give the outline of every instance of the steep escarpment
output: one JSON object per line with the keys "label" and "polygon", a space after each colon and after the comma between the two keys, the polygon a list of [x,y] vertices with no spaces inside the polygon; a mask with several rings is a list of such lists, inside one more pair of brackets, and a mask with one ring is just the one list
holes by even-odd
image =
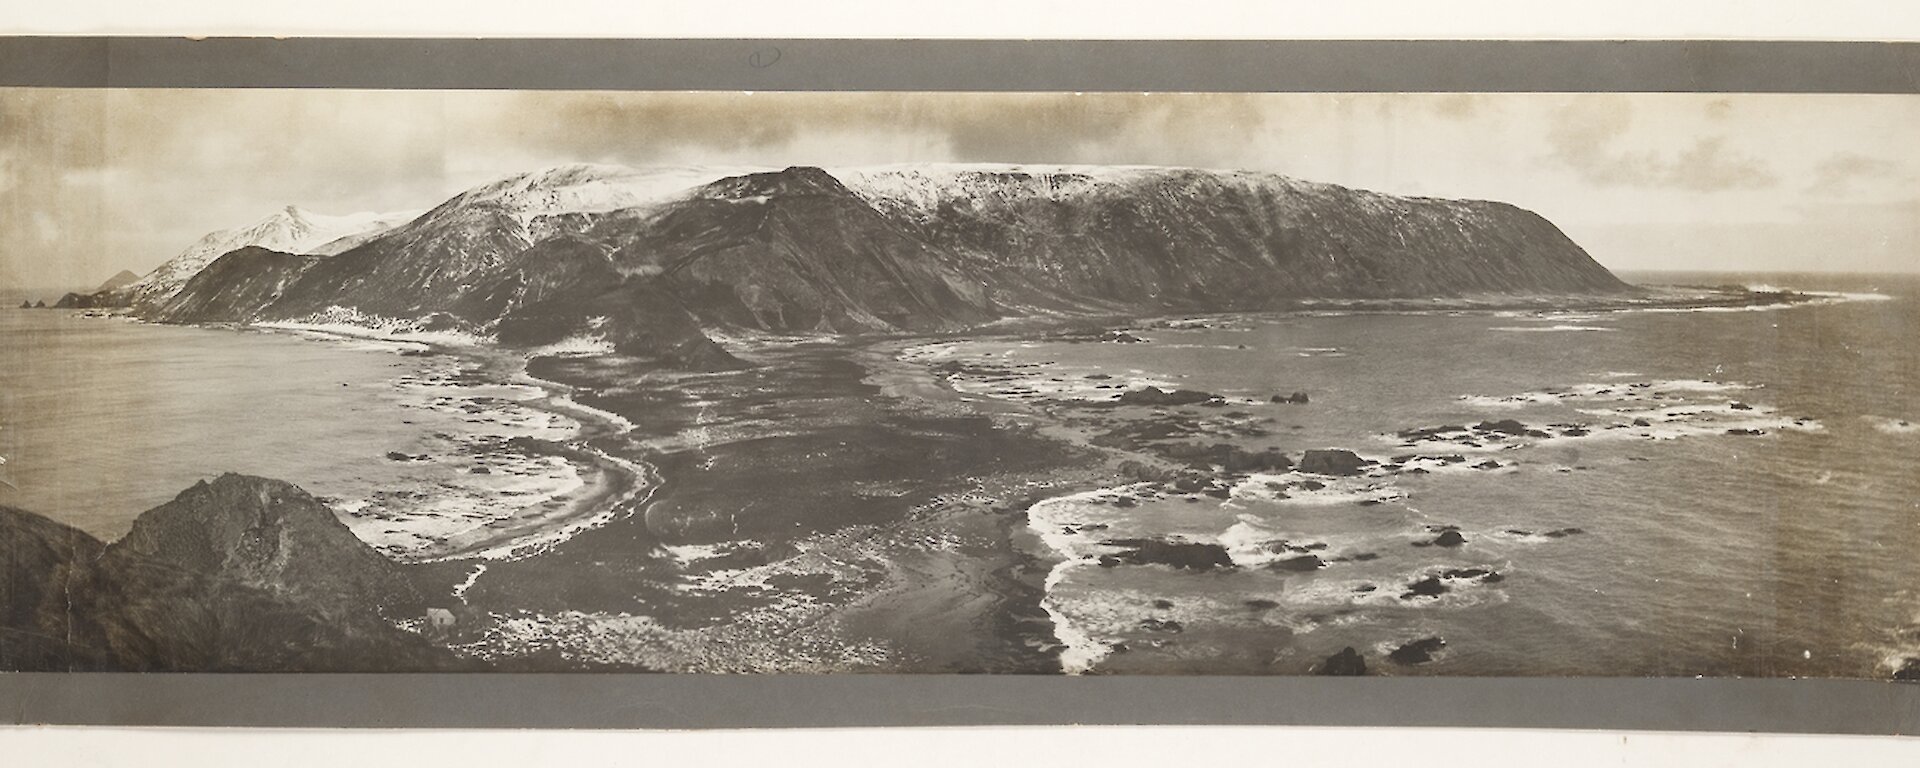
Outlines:
{"label": "steep escarpment", "polygon": [[1539,215],[1502,203],[1397,197],[1260,173],[1151,168],[1088,169],[937,166],[848,172],[850,187],[928,243],[952,253],[1010,304],[1053,306],[1086,302],[1123,307],[1207,310],[1259,309],[1307,298],[1424,298],[1482,294],[1601,293],[1628,289],[1554,226]]}
{"label": "steep escarpment", "polygon": [[1313,299],[1410,299],[1477,295],[1604,294],[1631,291],[1543,217],[1503,203],[1396,197],[1261,173],[1162,168],[927,166],[843,171],[838,175],[811,166],[736,175],[700,183],[701,169],[626,169],[604,166],[567,166],[502,180],[464,192],[412,221],[330,256],[270,256],[255,249],[222,256],[147,316],[174,322],[285,320],[321,315],[452,321],[508,344],[538,345],[576,338],[603,340],[622,352],[681,366],[724,367],[736,363],[708,340],[701,327],[820,333],[958,331],[1005,317],[1074,312],[1137,313],[1278,309]]}
{"label": "steep escarpment", "polygon": [[448,656],[419,637],[392,627],[384,614],[403,615],[416,609],[418,599],[400,568],[352,537],[325,507],[292,485],[262,478],[228,475],[184,491],[178,498],[143,515],[126,538],[109,546],[75,529],[20,510],[0,507],[0,622],[0,670],[251,671],[442,669],[454,666]]}

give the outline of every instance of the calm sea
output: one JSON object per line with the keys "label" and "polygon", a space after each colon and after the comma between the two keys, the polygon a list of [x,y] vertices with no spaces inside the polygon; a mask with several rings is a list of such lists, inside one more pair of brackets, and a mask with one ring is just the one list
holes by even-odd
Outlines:
{"label": "calm sea", "polygon": [[558,458],[512,454],[498,447],[512,436],[565,437],[576,425],[564,418],[515,404],[543,394],[536,388],[471,382],[454,358],[402,355],[417,345],[312,337],[295,334],[155,325],[66,311],[6,309],[0,317],[0,503],[48,515],[109,541],[123,535],[139,513],[165,502],[194,483],[229,471],[287,480],[330,502],[360,537],[400,558],[453,535],[580,485],[573,467]]}

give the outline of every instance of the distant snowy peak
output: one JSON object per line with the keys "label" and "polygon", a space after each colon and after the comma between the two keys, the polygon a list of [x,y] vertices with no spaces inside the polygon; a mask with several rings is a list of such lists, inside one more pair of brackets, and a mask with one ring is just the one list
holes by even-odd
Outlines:
{"label": "distant snowy peak", "polygon": [[128,286],[136,302],[162,301],[173,296],[195,275],[220,256],[241,248],[253,246],[289,253],[318,253],[329,255],[345,249],[328,248],[329,244],[356,236],[371,236],[411,219],[411,214],[365,212],[335,216],[320,214],[291,205],[248,226],[210,232],[180,254]]}

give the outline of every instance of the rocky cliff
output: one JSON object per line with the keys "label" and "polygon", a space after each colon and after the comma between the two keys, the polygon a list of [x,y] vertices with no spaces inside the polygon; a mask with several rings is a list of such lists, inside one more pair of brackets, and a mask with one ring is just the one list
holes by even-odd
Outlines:
{"label": "rocky cliff", "polygon": [[126,537],[109,546],[77,530],[20,510],[0,507],[0,670],[253,671],[448,669],[457,666],[443,650],[389,624],[387,615],[412,615],[419,607],[415,590],[399,567],[353,537],[328,509],[291,484],[259,478],[229,475],[191,487],[169,503],[143,514]]}

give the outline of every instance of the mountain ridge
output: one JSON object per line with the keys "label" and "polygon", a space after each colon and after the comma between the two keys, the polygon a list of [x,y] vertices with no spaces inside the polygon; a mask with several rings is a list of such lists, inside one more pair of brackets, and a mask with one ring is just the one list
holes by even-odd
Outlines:
{"label": "mountain ridge", "polygon": [[[474,333],[529,339],[607,331],[601,317],[659,324],[646,332],[614,329],[626,352],[673,361],[725,362],[702,349],[700,327],[829,334],[956,331],[1006,318],[1061,313],[1146,313],[1275,309],[1305,299],[1405,299],[1497,294],[1614,294],[1632,291],[1545,218],[1507,203],[1388,195],[1258,172],[1127,166],[932,165],[827,170],[810,166],[743,173],[683,186],[715,169],[642,169],[576,164],[511,176],[463,191],[419,216],[330,256],[299,262],[252,253],[209,273],[189,302],[147,307],[152,319],[179,322],[294,320],[342,308],[386,318],[451,317]],[[645,304],[644,312],[613,312],[623,300]],[[569,304],[598,306],[601,315],[562,310]]]}

